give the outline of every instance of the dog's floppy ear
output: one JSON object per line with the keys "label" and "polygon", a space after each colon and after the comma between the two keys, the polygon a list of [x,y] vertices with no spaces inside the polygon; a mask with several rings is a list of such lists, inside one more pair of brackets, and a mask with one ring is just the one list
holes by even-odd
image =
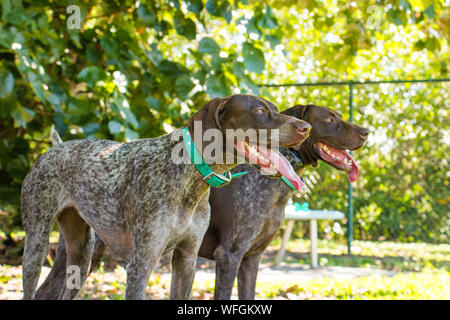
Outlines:
{"label": "dog's floppy ear", "polygon": [[282,114],[295,117],[299,119],[304,120],[306,119],[307,114],[312,106],[313,105],[295,105],[295,106],[285,110],[285,111],[282,112]]}
{"label": "dog's floppy ear", "polygon": [[204,129],[213,128],[222,129],[220,121],[221,116],[225,113],[229,104],[227,104],[232,97],[228,97],[226,98],[215,98],[210,101],[203,106],[199,111],[192,116],[189,122],[189,127],[193,127],[193,121],[202,121],[202,125]]}
{"label": "dog's floppy ear", "polygon": [[231,97],[226,97],[228,98],[221,99],[223,100],[216,109],[214,116],[214,118],[217,128],[222,129],[221,121],[220,121],[222,116],[225,114],[228,109],[230,105],[228,102],[230,101]]}

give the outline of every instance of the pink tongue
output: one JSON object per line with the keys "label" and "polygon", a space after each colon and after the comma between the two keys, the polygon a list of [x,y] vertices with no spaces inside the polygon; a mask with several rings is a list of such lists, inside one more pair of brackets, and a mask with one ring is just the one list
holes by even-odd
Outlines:
{"label": "pink tongue", "polygon": [[359,175],[359,169],[355,161],[351,155],[350,154],[346,154],[350,157],[352,164],[351,169],[348,171],[347,172],[348,178],[351,183],[355,182],[357,179]]}
{"label": "pink tongue", "polygon": [[297,190],[300,191],[304,188],[304,183],[298,176],[289,162],[289,161],[276,151],[269,149],[271,150],[267,150],[267,155],[271,160],[277,167],[281,175],[288,179]]}
{"label": "pink tongue", "polygon": [[328,145],[327,144],[328,149],[336,156],[340,159],[346,158],[351,161],[351,168],[348,170],[346,170],[350,183],[352,183],[356,181],[359,175],[359,169],[355,161],[351,155],[347,152],[345,150],[337,149]]}

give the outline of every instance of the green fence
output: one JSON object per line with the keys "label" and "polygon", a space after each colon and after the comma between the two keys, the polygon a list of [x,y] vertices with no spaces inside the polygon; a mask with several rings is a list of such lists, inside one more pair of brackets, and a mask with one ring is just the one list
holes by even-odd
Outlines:
{"label": "green fence", "polygon": [[[347,87],[349,91],[348,98],[348,104],[349,120],[351,123],[354,119],[354,100],[353,96],[355,87],[358,86],[377,85],[384,84],[396,84],[419,83],[433,83],[450,82],[450,78],[444,78],[442,79],[399,80],[373,81],[352,81],[330,82],[299,83],[283,84],[268,84],[258,85],[262,88],[270,88],[293,87],[311,87],[318,86],[316,87],[333,86],[343,86]],[[352,186],[349,182],[347,191],[348,195],[348,202],[347,215],[348,221],[347,230],[347,246],[348,254],[351,255],[351,243],[353,239],[354,208],[353,205],[353,190]]]}

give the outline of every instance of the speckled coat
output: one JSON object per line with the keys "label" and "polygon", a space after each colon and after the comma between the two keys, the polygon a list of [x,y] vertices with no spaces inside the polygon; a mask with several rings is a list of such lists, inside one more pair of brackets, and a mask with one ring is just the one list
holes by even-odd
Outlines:
{"label": "speckled coat", "polygon": [[[23,223],[28,237],[49,233],[58,213],[62,212],[62,218],[65,209],[75,207],[81,218],[94,228],[96,232],[118,257],[129,262],[137,242],[150,242],[159,250],[141,250],[140,258],[155,263],[164,250],[171,250],[185,238],[193,238],[186,242],[198,243],[207,227],[209,219],[209,207],[207,203],[209,192],[208,185],[201,182],[201,177],[193,165],[176,165],[172,163],[169,152],[178,142],[171,141],[170,134],[157,139],[148,139],[125,143],[106,141],[75,140],[58,145],[39,157],[23,183],[22,196]],[[26,251],[40,252],[48,249],[48,236],[40,236],[40,241],[26,241],[34,247],[27,246]],[[86,239],[84,243],[77,242],[87,254],[93,250],[93,238],[92,229],[83,234],[75,235]],[[32,272],[40,263],[34,259],[24,259],[24,288],[31,284],[27,281],[28,272]],[[71,236],[65,226],[64,219],[60,218],[60,225],[66,240]],[[60,298],[71,298],[70,290],[65,290]],[[76,217],[70,217],[67,222],[68,230]],[[73,257],[73,264],[77,264],[79,257]],[[170,172],[170,176],[165,177],[164,172]],[[183,250],[193,250],[188,247]]]}
{"label": "speckled coat", "polygon": [[[171,158],[172,150],[180,144],[181,134],[179,129],[172,133],[155,139],[144,139],[126,143],[107,141],[74,140],[59,144],[39,157],[23,182],[21,200],[22,219],[26,233],[23,267],[24,299],[33,299],[42,265],[47,254],[49,237],[54,221],[58,222],[65,244],[65,249],[54,265],[60,267],[52,271],[49,276],[55,275],[55,282],[43,296],[48,298],[71,299],[77,294],[88,273],[94,246],[95,232],[117,257],[127,262],[127,299],[143,299],[150,274],[159,257],[166,252],[174,250],[172,261],[172,279],[170,297],[176,299],[185,299],[189,297],[195,273],[196,256],[204,234],[208,226],[210,209],[208,204],[209,186],[202,181],[202,177],[188,159],[181,164],[174,163]],[[191,131],[193,120],[203,121],[203,130],[210,128],[276,128],[280,129],[280,145],[298,144],[306,138],[297,129],[307,123],[295,118],[279,114],[275,105],[258,97],[247,95],[236,95],[223,99],[216,98],[205,105],[193,117],[188,126]],[[212,164],[211,168],[217,172],[223,172],[232,168],[235,164],[224,165]],[[71,280],[68,267],[66,275],[65,265],[78,267],[78,278]],[[256,108],[265,108],[270,117],[251,112]],[[64,249],[64,241],[60,247]]]}

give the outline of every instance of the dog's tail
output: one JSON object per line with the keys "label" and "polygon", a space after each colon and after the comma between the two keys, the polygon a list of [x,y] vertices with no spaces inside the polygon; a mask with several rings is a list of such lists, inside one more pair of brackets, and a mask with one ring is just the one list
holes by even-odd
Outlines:
{"label": "dog's tail", "polygon": [[51,139],[53,146],[55,146],[62,143],[63,142],[61,138],[56,130],[54,126],[52,126],[51,131]]}

